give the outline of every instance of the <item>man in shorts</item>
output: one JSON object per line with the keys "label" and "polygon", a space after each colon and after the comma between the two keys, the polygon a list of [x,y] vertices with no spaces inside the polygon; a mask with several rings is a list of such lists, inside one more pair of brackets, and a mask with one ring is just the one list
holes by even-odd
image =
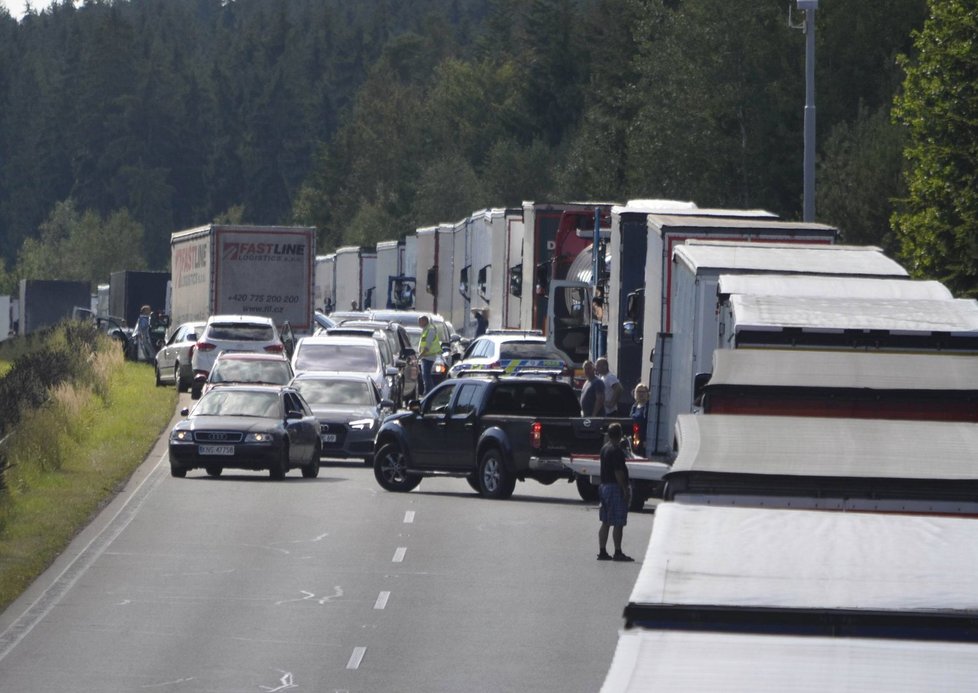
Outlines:
{"label": "man in shorts", "polygon": [[[634,559],[624,554],[621,547],[624,527],[627,523],[627,516],[630,499],[630,491],[625,454],[620,445],[622,437],[622,429],[619,423],[612,423],[608,428],[608,441],[602,448],[600,454],[600,479],[599,494],[600,504],[599,517],[602,523],[599,532],[599,547],[598,560],[611,560],[619,562],[630,562]],[[615,551],[613,555],[608,554],[606,547],[610,528]]]}

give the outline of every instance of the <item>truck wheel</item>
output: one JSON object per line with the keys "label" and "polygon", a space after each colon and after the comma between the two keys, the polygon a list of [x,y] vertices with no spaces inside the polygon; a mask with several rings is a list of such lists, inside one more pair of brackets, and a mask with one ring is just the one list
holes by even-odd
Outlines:
{"label": "truck wheel", "polygon": [[598,487],[591,483],[589,476],[579,474],[576,477],[575,481],[579,495],[584,502],[594,502],[598,501],[599,497]]}
{"label": "truck wheel", "polygon": [[289,468],[289,449],[286,443],[280,456],[271,463],[269,470],[270,477],[275,480],[280,480],[284,479]]}
{"label": "truck wheel", "polygon": [[412,490],[420,484],[422,477],[408,474],[406,470],[406,459],[402,452],[396,444],[389,443],[382,446],[374,458],[374,475],[380,486],[386,490],[394,492],[407,492]]}
{"label": "truck wheel", "polygon": [[317,440],[310,462],[300,470],[304,478],[317,478],[320,470],[321,447],[321,443]]}
{"label": "truck wheel", "polygon": [[484,497],[494,499],[506,499],[512,496],[515,489],[516,480],[505,467],[502,455],[498,449],[493,448],[486,451],[481,458],[479,468],[479,477],[480,491]]}

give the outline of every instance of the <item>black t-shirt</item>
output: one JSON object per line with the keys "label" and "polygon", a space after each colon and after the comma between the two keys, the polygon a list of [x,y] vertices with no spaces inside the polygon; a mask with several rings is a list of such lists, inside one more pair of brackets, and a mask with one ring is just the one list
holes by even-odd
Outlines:
{"label": "black t-shirt", "polygon": [[628,482],[628,472],[626,461],[625,454],[620,446],[608,442],[602,448],[600,454],[600,480],[602,484],[607,483],[617,483],[616,470],[621,469],[624,475],[625,481]]}

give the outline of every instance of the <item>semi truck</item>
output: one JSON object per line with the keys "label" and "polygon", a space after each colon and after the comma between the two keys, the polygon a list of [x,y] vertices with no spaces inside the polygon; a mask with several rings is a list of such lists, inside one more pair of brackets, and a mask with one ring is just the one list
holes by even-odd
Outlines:
{"label": "semi truck", "polygon": [[54,325],[64,319],[72,317],[75,307],[89,308],[91,304],[91,287],[87,281],[23,279],[19,282],[19,313],[17,334],[23,336],[42,328]]}
{"label": "semi truck", "polygon": [[335,285],[334,306],[337,311],[360,310],[372,307],[377,308],[375,280],[377,255],[375,251],[356,246],[347,246],[336,249],[334,276]]}
{"label": "semi truck", "polygon": [[223,225],[211,224],[171,234],[172,291],[171,324],[203,320],[214,314],[243,314],[270,317],[278,326],[288,322],[295,332],[309,332],[312,323],[316,234],[314,227]]}
{"label": "semi truck", "polygon": [[124,270],[110,273],[108,309],[107,314],[123,318],[130,327],[135,326],[142,306],[149,305],[153,311],[166,313],[167,285],[170,281],[171,276],[169,272]]}

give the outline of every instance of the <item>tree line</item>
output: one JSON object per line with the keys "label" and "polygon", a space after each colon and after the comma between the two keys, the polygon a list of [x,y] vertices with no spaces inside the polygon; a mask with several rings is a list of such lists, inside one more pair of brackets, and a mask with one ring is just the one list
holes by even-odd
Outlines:
{"label": "tree line", "polygon": [[[167,268],[170,232],[215,221],[316,225],[321,253],[344,244],[369,245],[490,207],[518,206],[522,201],[680,199],[711,207],[765,208],[791,220],[801,216],[805,36],[789,25],[788,4],[781,0],[741,3],[718,0],[150,0],[87,0],[80,8],[65,0],[18,22],[0,12],[0,289],[23,277],[105,280],[114,269]],[[959,295],[978,293],[975,188],[978,43],[975,39],[976,0],[832,0],[816,11],[817,220],[837,225],[847,243],[878,244],[918,274],[944,280]]]}

